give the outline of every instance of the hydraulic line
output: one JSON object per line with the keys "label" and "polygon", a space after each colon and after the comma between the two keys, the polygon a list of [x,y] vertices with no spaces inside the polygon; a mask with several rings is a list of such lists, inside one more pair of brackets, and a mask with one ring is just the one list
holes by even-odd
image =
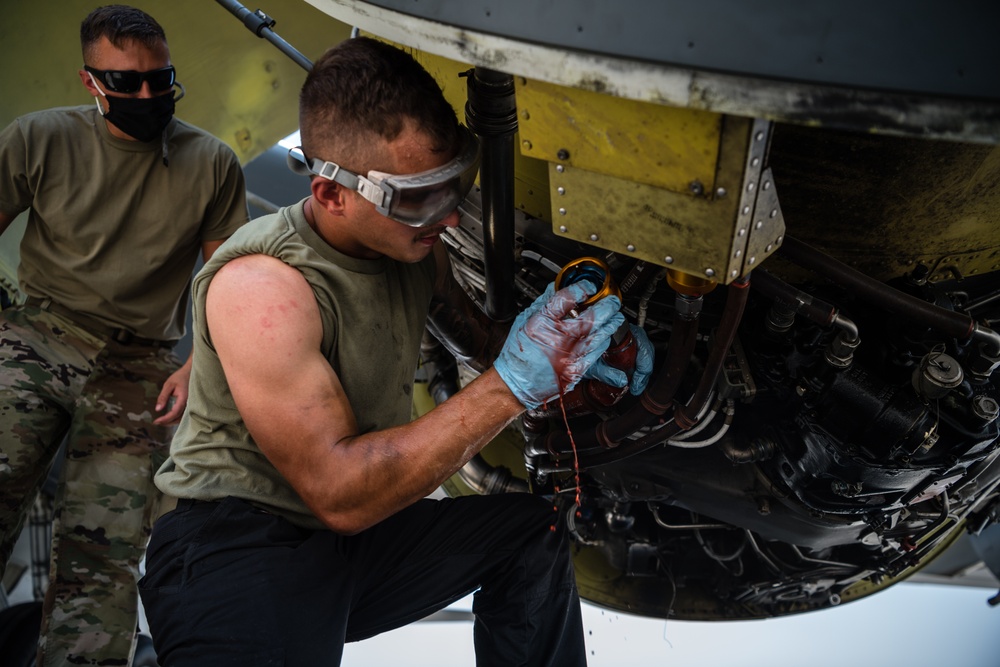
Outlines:
{"label": "hydraulic line", "polygon": [[692,399],[687,405],[681,406],[675,411],[675,418],[682,429],[686,430],[695,425],[697,416],[701,411],[718,379],[726,356],[729,352],[736,335],[748,299],[750,282],[749,276],[745,276],[730,284],[726,306],[709,355],[704,373]]}
{"label": "hydraulic line", "polygon": [[779,252],[783,257],[828,279],[852,290],[857,296],[883,308],[887,311],[909,320],[937,330],[949,336],[964,341],[972,337],[976,329],[975,322],[967,315],[945,309],[899,291],[854,269],[790,236],[786,236]]}
{"label": "hydraulic line", "polygon": [[763,269],[759,269],[753,272],[754,280],[754,289],[760,292],[764,296],[789,308],[792,312],[800,314],[819,325],[825,327],[831,326],[837,314],[837,309],[827,303],[791,286]]}

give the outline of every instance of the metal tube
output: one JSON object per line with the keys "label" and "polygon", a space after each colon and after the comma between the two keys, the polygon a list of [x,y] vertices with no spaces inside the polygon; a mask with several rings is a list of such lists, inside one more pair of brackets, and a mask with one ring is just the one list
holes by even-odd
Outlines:
{"label": "metal tube", "polygon": [[257,36],[270,42],[286,55],[308,72],[312,70],[313,62],[272,31],[272,27],[277,23],[260,9],[253,12],[235,0],[215,0],[223,7],[244,23],[247,28]]}

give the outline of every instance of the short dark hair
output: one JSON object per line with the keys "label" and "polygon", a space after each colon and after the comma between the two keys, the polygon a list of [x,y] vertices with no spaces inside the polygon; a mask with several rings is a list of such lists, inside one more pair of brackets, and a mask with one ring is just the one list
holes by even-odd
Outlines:
{"label": "short dark hair", "polygon": [[437,82],[411,55],[392,45],[366,37],[355,37],[332,47],[316,62],[307,77],[300,94],[300,128],[303,150],[307,155],[335,161],[348,170],[364,173],[382,167],[371,162],[381,158],[373,154],[372,141],[377,138],[392,142],[410,121],[415,129],[427,135],[438,151],[456,151],[459,143],[458,121],[454,110],[444,97]]}
{"label": "short dark hair", "polygon": [[138,42],[151,49],[166,41],[165,32],[154,18],[142,10],[124,5],[106,5],[93,10],[82,22],[80,31],[81,45],[85,63],[88,61],[91,49],[102,37],[106,37],[115,47],[122,49],[131,41]]}

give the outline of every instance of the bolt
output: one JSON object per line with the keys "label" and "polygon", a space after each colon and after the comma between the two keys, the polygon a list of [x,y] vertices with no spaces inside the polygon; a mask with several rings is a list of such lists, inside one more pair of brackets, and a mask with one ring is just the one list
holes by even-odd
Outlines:
{"label": "bolt", "polygon": [[700,181],[696,180],[689,183],[689,191],[696,196],[700,196],[704,193],[704,188]]}
{"label": "bolt", "polygon": [[557,158],[562,161],[568,160],[570,156],[569,151],[565,149],[559,149],[557,153]]}
{"label": "bolt", "polygon": [[995,399],[988,396],[980,395],[973,398],[973,414],[987,422],[991,422],[997,419],[1000,414],[1000,406]]}

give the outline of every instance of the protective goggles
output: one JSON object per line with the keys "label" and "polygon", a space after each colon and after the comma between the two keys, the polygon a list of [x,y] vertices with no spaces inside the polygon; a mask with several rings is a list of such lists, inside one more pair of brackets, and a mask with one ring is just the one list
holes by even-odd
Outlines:
{"label": "protective goggles", "polygon": [[128,70],[124,71],[118,70],[100,70],[84,65],[84,70],[97,77],[108,90],[116,93],[129,94],[139,92],[142,86],[143,81],[147,81],[151,92],[156,93],[166,91],[173,87],[176,75],[174,66],[169,66],[164,68],[143,72]]}
{"label": "protective goggles", "polygon": [[316,175],[333,181],[359,194],[374,205],[380,214],[410,227],[423,227],[436,223],[455,210],[471,190],[480,166],[481,157],[479,141],[464,125],[460,129],[461,143],[457,156],[448,163],[438,168],[410,175],[394,175],[369,170],[367,177],[347,171],[335,163],[307,157],[300,146],[290,149],[287,158],[290,169],[299,175]]}

